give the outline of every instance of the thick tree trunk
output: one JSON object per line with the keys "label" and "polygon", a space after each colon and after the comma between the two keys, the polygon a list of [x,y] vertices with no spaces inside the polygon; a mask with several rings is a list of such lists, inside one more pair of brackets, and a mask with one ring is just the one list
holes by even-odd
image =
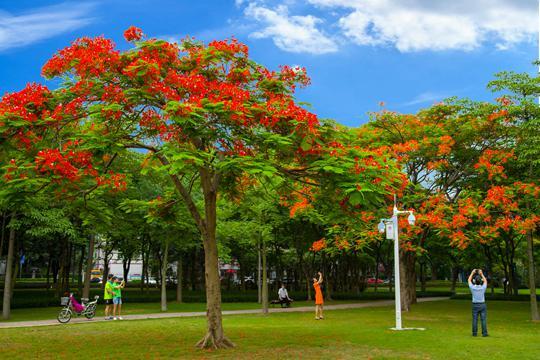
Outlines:
{"label": "thick tree trunk", "polygon": [[167,275],[168,261],[168,257],[169,241],[166,241],[163,253],[161,268],[161,311],[166,313],[167,309]]}
{"label": "thick tree trunk", "polygon": [[416,296],[416,274],[415,270],[416,254],[409,252],[402,252],[400,258],[400,271],[401,299],[402,311],[409,311],[412,304],[416,304],[417,301]]}
{"label": "thick tree trunk", "polygon": [[533,241],[533,236],[532,231],[527,231],[527,254],[528,262],[529,284],[530,296],[531,318],[534,321],[539,321],[540,317],[538,309],[536,291],[536,283],[534,254]]}
{"label": "thick tree trunk", "polygon": [[182,303],[183,301],[182,286],[183,288],[183,265],[182,256],[180,255],[177,262],[177,283],[176,296],[176,300],[178,303]]}
{"label": "thick tree trunk", "polygon": [[261,295],[262,305],[262,310],[263,314],[268,314],[268,280],[267,275],[268,277],[267,265],[266,246],[264,241],[261,236],[260,242],[261,244],[262,271],[262,291]]}
{"label": "thick tree trunk", "polygon": [[207,334],[196,344],[200,348],[227,348],[234,347],[234,344],[228,339],[224,335],[222,323],[221,300],[221,288],[219,268],[218,251],[216,237],[217,213],[217,184],[218,180],[217,176],[205,169],[201,169],[200,173],[205,205],[205,217],[204,222],[199,218],[199,226],[202,232],[205,260],[205,278],[207,309]]}
{"label": "thick tree trunk", "polygon": [[[89,298],[90,294],[90,289],[91,271],[93,267],[93,261],[95,241],[95,237],[92,233],[89,238],[88,254],[86,260],[86,265],[84,279],[84,285],[82,295],[83,298]],[[105,282],[106,278],[101,279]]]}
{"label": "thick tree trunk", "polygon": [[[12,289],[12,284],[13,266],[14,258],[15,236],[15,231],[14,227],[10,227],[9,237],[8,244],[8,250],[6,262],[6,267],[4,283],[3,304],[2,319],[6,320],[10,318],[11,311]],[[9,222],[13,221],[13,216],[11,221]]]}

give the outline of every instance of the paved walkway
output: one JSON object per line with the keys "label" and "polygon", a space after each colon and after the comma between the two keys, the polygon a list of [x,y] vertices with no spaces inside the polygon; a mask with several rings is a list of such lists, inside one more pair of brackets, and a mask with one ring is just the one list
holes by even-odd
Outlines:
{"label": "paved walkway", "polygon": [[[206,316],[206,312],[170,312],[165,313],[154,313],[129,315],[123,316],[123,321],[130,320],[139,320],[152,319],[171,318],[194,317]],[[348,304],[328,305],[323,308],[326,310],[338,310],[389,306],[394,304],[394,300],[381,300],[370,302]],[[0,329],[10,328],[31,327],[58,325],[67,325],[61,324],[55,319],[53,320],[42,320],[14,322],[0,322]],[[269,308],[269,313],[307,312],[314,312],[314,306],[306,306],[302,307],[282,308]],[[261,309],[250,309],[248,310],[235,310],[223,311],[223,315],[261,314]],[[73,318],[68,324],[92,323],[110,321],[102,318],[95,318],[91,320],[83,318]],[[418,302],[427,302],[447,300],[450,297],[429,297],[425,298],[418,298]]]}

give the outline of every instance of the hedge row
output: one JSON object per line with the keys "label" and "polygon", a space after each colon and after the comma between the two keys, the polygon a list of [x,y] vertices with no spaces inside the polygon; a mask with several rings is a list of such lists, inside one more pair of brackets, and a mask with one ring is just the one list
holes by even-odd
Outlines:
{"label": "hedge row", "polygon": [[[54,291],[37,290],[27,289],[16,289],[12,303],[12,308],[31,308],[36,307],[59,306],[60,299],[54,295]],[[123,291],[123,298],[126,302],[133,303],[137,303],[160,302],[160,293],[158,289],[152,289],[148,292],[141,292],[136,289],[127,289]],[[333,293],[332,298],[336,300],[372,300],[393,299],[393,293],[383,292],[365,292],[360,294],[348,293]],[[223,291],[222,296],[222,302],[257,302],[257,292],[251,290],[246,292],[232,291]],[[183,294],[183,301],[190,303],[203,303],[206,301],[204,291],[191,291],[185,290]],[[417,292],[418,297],[445,296],[451,296],[451,292],[435,291],[423,292],[425,293]],[[307,298],[306,292],[290,292],[291,299],[302,300]],[[167,300],[174,301],[176,297],[176,292],[172,290],[167,292]],[[91,289],[91,297],[98,295],[102,298],[103,292],[101,289]]]}
{"label": "hedge row", "polygon": [[[486,301],[529,301],[531,296],[527,294],[515,295],[507,295],[498,293],[494,294],[486,293],[485,296]],[[452,296],[451,295],[451,299],[456,300],[471,300],[471,294],[456,294]],[[540,295],[537,295],[537,300],[540,300]]]}
{"label": "hedge row", "polygon": [[[59,307],[60,299],[54,295],[54,291],[37,290],[27,289],[19,289],[15,291],[12,303],[12,308],[23,308],[46,307],[48,306]],[[151,289],[147,292],[141,292],[137,289],[126,289],[123,293],[123,298],[126,302],[133,303],[137,303],[160,302],[160,294],[159,289]],[[394,298],[394,294],[387,292],[365,292],[361,293],[332,293],[333,300],[390,300]],[[257,292],[251,290],[246,292],[232,291],[223,291],[222,296],[222,301],[227,303],[236,302],[257,302]],[[417,297],[449,297],[455,300],[471,300],[470,294],[454,294],[448,291],[427,291],[425,292],[417,292]],[[529,295],[518,295],[518,296],[499,294],[486,294],[486,301],[500,300],[509,301],[529,301]],[[185,290],[183,294],[183,301],[190,303],[203,303],[206,301],[204,291],[193,291]],[[302,300],[307,298],[306,292],[290,292],[291,299]],[[174,301],[176,297],[176,292],[170,289],[167,293],[167,297],[169,301]],[[98,295],[102,298],[103,292],[101,289],[91,289],[91,297]],[[0,298],[3,294],[0,291]],[[537,296],[540,302],[540,295]]]}

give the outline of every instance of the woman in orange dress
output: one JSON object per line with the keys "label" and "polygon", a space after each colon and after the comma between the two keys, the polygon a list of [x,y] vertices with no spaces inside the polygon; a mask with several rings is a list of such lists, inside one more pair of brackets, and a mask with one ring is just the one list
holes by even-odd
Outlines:
{"label": "woman in orange dress", "polygon": [[323,277],[321,272],[318,272],[319,278],[320,279],[313,278],[313,284],[315,292],[315,311],[316,315],[315,320],[324,319],[323,314],[323,307],[324,301],[320,285],[323,281]]}

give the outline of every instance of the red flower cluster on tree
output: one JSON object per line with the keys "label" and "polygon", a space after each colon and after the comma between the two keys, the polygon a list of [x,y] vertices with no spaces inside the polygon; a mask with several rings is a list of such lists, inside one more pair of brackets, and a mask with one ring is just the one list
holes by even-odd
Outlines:
{"label": "red flower cluster on tree", "polygon": [[312,243],[312,245],[309,250],[313,252],[318,252],[326,248],[327,246],[326,240],[325,238],[321,238],[321,239],[316,241]]}
{"label": "red flower cluster on tree", "polygon": [[50,59],[42,68],[42,74],[49,78],[58,76],[64,73],[73,71],[74,74],[84,79],[89,76],[98,76],[108,71],[115,70],[120,64],[120,56],[118,51],[114,49],[114,43],[110,40],[102,37],[90,38],[85,37],[77,40],[70,46],[61,50]]}
{"label": "red flower cluster on tree", "polygon": [[137,27],[133,26],[130,26],[124,33],[124,38],[129,42],[141,40],[142,36],[143,38],[143,33],[141,29]]}
{"label": "red flower cluster on tree", "polygon": [[90,153],[81,151],[76,152],[72,151],[68,151],[67,154],[63,154],[59,149],[43,149],[38,152],[35,161],[36,170],[40,173],[51,173],[67,179],[73,181],[77,180],[82,174],[81,169],[87,173],[94,175],[96,174],[92,167],[91,162],[92,157]]}
{"label": "red flower cluster on tree", "polygon": [[487,172],[489,181],[495,177],[499,177],[506,178],[506,175],[504,173],[504,166],[510,159],[514,158],[513,151],[507,151],[487,149],[483,153],[481,157],[479,158],[478,163],[474,165],[475,169]]}
{"label": "red flower cluster on tree", "polygon": [[50,93],[47,87],[39,84],[31,83],[26,86],[23,90],[13,93],[8,93],[1,98],[0,105],[0,116],[6,116],[13,119],[22,119],[31,122],[35,122],[39,117],[42,112],[46,110],[45,104],[49,97]]}

